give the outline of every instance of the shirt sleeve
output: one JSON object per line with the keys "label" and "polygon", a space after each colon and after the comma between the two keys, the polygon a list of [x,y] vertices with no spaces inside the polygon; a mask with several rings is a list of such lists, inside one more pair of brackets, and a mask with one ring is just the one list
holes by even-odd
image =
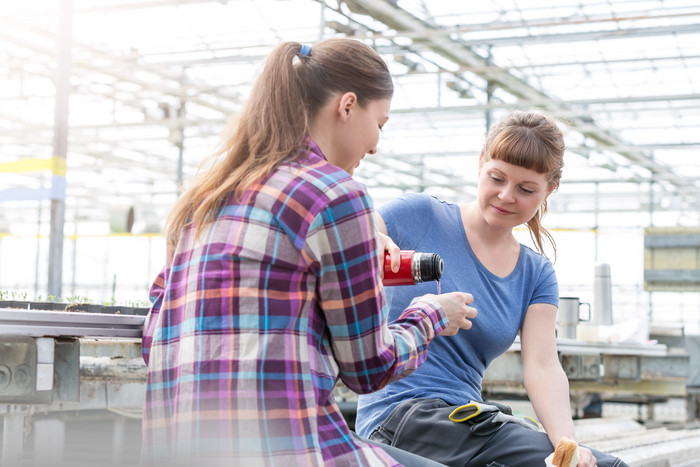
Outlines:
{"label": "shirt sleeve", "polygon": [[534,290],[529,304],[542,303],[552,304],[553,305],[558,306],[559,300],[559,295],[558,282],[554,268],[550,261],[544,258],[543,259],[544,263],[540,271],[540,274]]}
{"label": "shirt sleeve", "polygon": [[360,191],[347,193],[332,201],[316,216],[310,227],[303,250],[318,267],[318,282],[317,289],[320,311],[324,317],[330,334],[331,344],[341,379],[352,390],[358,393],[375,391],[392,381],[412,373],[425,360],[428,343],[448,325],[444,311],[436,301],[424,299],[414,300],[398,319],[390,324],[387,323],[388,308],[380,280],[376,241],[377,233],[371,200],[368,195]]}
{"label": "shirt sleeve", "polygon": [[144,323],[142,339],[142,357],[148,366],[151,346],[158,318],[162,305],[165,292],[165,279],[167,271],[167,265],[161,271],[154,280],[149,292],[149,299],[151,302],[151,306]]}

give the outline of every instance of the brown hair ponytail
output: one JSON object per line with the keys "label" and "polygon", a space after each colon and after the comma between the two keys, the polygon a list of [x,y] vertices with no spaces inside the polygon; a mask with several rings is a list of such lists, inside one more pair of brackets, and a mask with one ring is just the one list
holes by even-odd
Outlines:
{"label": "brown hair ponytail", "polygon": [[268,176],[287,158],[294,157],[304,146],[309,126],[319,109],[337,92],[356,92],[360,106],[371,100],[392,97],[393,85],[387,66],[378,54],[368,46],[352,39],[328,39],[310,47],[294,42],[281,43],[270,53],[245,105],[237,117],[228,127],[217,150],[203,164],[189,187],[177,200],[167,220],[165,233],[169,248],[173,251],[184,228],[193,224],[197,235],[215,218],[218,211],[232,194],[240,199],[248,187]]}

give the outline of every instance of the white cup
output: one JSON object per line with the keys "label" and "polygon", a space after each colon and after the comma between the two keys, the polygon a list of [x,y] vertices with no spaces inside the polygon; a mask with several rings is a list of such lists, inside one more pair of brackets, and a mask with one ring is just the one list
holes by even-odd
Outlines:
{"label": "white cup", "polygon": [[[557,338],[576,339],[578,322],[582,321],[590,321],[591,317],[591,307],[589,303],[580,301],[579,297],[560,297],[559,302],[559,308],[557,314]],[[581,318],[581,306],[587,306],[587,317]]]}

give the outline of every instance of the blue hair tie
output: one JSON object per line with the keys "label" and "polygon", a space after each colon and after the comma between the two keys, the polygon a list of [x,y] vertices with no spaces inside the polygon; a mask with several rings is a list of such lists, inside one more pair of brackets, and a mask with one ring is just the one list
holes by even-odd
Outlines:
{"label": "blue hair tie", "polygon": [[299,55],[300,58],[302,58],[308,55],[311,49],[311,47],[305,44],[301,44],[301,49],[298,55]]}

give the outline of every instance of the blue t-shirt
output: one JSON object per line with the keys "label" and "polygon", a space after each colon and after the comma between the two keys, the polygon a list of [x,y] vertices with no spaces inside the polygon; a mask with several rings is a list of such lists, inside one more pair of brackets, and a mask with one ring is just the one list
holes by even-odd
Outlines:
{"label": "blue t-shirt", "polygon": [[[429,344],[427,361],[410,376],[392,383],[379,391],[359,397],[356,430],[361,436],[368,437],[399,402],[411,398],[440,398],[451,404],[458,405],[481,399],[481,384],[485,370],[492,361],[506,351],[515,340],[529,306],[538,303],[558,305],[558,285],[553,266],[547,258],[522,245],[515,269],[505,279],[494,275],[483,266],[474,254],[467,240],[458,205],[446,202],[425,194],[409,194],[398,198],[378,209],[387,226],[388,234],[401,249],[440,254],[446,266],[440,283],[442,292],[462,291],[471,293],[474,297],[472,305],[479,311],[470,330],[462,330],[455,336],[438,336]],[[386,287],[386,293],[390,306],[389,322],[396,319],[414,297],[429,293],[437,293],[437,284],[432,281],[411,286]]]}

